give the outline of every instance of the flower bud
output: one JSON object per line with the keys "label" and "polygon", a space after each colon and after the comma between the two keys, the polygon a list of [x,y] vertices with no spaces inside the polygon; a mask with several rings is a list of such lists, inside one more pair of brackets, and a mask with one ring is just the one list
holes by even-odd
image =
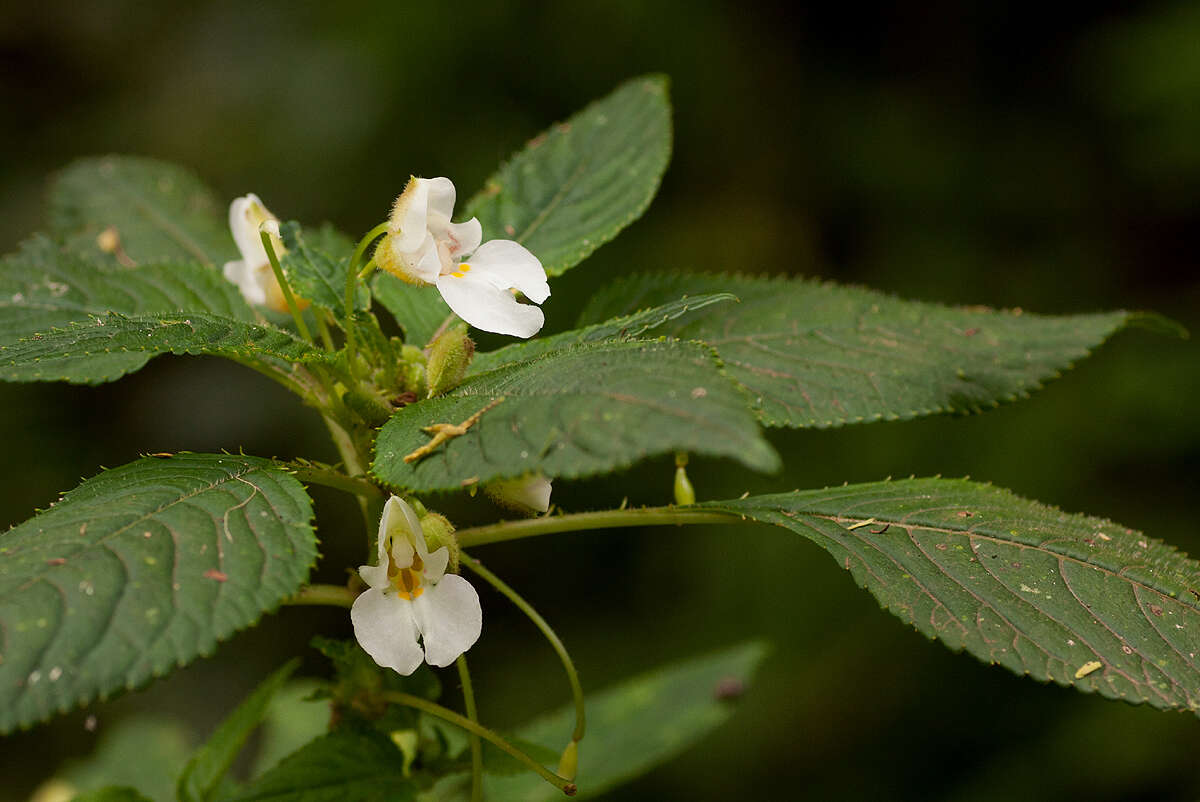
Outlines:
{"label": "flower bud", "polygon": [[484,493],[495,502],[516,512],[528,515],[533,515],[548,512],[552,486],[551,481],[539,474],[529,474],[515,479],[493,481],[483,486]]}
{"label": "flower bud", "polygon": [[681,452],[676,455],[676,468],[673,491],[675,503],[681,506],[685,506],[695,504],[696,500],[695,490],[686,472],[687,455]]}
{"label": "flower bud", "polygon": [[454,573],[458,573],[460,553],[460,549],[457,539],[454,534],[454,527],[445,517],[437,513],[426,513],[420,517],[420,525],[425,538],[428,549],[432,553],[443,546],[447,547],[449,554],[449,570]]}
{"label": "flower bud", "polygon": [[556,773],[560,776],[568,780],[574,780],[576,776],[578,767],[578,741],[572,740],[563,751]]}
{"label": "flower bud", "polygon": [[474,342],[466,335],[467,328],[464,323],[451,327],[436,338],[431,345],[426,369],[429,397],[433,397],[456,387],[465,376],[475,350]]}

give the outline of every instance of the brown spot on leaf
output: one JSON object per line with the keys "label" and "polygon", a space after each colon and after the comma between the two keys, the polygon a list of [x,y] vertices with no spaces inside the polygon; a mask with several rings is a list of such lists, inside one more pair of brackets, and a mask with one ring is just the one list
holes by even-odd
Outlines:
{"label": "brown spot on leaf", "polygon": [[47,565],[52,566],[59,566],[67,564],[66,558],[52,558],[47,560]]}
{"label": "brown spot on leaf", "polygon": [[221,582],[225,582],[228,578],[226,574],[220,571],[214,569],[206,570],[203,575],[206,578]]}
{"label": "brown spot on leaf", "polygon": [[735,677],[725,677],[718,681],[714,689],[714,696],[717,700],[724,701],[734,700],[739,698],[745,693],[745,685],[743,681]]}
{"label": "brown spot on leaf", "polygon": [[977,335],[980,329],[972,327],[964,330],[963,335],[966,337],[971,337]]}
{"label": "brown spot on leaf", "polygon": [[1163,608],[1157,605],[1151,604],[1149,607],[1151,613],[1157,617],[1161,617],[1163,614]]}

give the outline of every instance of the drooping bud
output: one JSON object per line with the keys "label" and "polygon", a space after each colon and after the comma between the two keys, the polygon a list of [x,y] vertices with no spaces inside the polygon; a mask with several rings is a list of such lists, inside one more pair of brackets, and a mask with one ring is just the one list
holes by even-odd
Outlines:
{"label": "drooping bud", "polygon": [[687,458],[686,453],[681,452],[676,454],[676,468],[674,482],[674,498],[677,505],[683,506],[695,504],[696,498],[694,488],[686,472]]}
{"label": "drooping bud", "polygon": [[428,385],[428,396],[433,397],[456,387],[465,376],[475,350],[474,343],[467,334],[467,324],[460,323],[450,327],[435,339],[431,345],[426,370]]}
{"label": "drooping bud", "polygon": [[425,538],[427,547],[431,553],[445,545],[449,551],[449,571],[457,574],[459,566],[460,548],[457,539],[454,534],[454,527],[445,517],[437,513],[427,513],[420,516],[420,525]]}
{"label": "drooping bud", "polygon": [[539,474],[529,474],[515,479],[493,481],[483,486],[484,493],[495,502],[516,512],[528,515],[533,515],[548,512],[552,487],[551,481]]}

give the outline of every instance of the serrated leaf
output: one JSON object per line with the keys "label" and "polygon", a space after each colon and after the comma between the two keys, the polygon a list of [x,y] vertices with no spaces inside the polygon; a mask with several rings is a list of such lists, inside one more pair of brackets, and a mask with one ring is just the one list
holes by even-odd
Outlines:
{"label": "serrated leaf", "polygon": [[[537,470],[550,477],[579,477],[625,467],[647,456],[681,450],[698,454],[733,457],[752,469],[771,472],[779,467],[778,455],[762,437],[741,393],[720,373],[707,348],[690,342],[615,342],[576,346],[469,378],[447,395],[411,404],[397,412],[380,431],[372,472],[385,483],[418,491],[450,490]],[[405,462],[403,458],[430,442],[431,435],[421,429],[436,424],[460,424],[478,415],[477,423],[415,462]]]}
{"label": "serrated leaf", "polygon": [[642,214],[657,191],[671,152],[671,116],[665,77],[648,75],[631,81],[530,141],[527,147],[500,168],[466,206],[465,217],[479,217],[486,239],[515,239],[537,256],[550,276],[559,275],[588,256]]}
{"label": "serrated leaf", "polygon": [[367,731],[341,729],[316,739],[288,757],[261,777],[235,793],[221,797],[222,802],[363,802],[407,802],[416,798],[416,787],[403,771],[404,759],[400,751],[383,735]]}
{"label": "serrated leaf", "polygon": [[929,414],[975,412],[1029,395],[1122,328],[1147,317],[1124,312],[1060,316],[1048,316],[975,308],[955,308],[898,299],[870,290],[797,279],[775,279],[703,274],[647,274],[612,283],[591,299],[580,319],[581,326],[685,296],[726,290],[739,297],[741,304],[714,308],[658,329],[659,334],[707,342],[719,352],[729,376],[745,386],[764,425],[824,428],[850,423],[913,418]]}
{"label": "serrated leaf", "polygon": [[[719,653],[668,665],[587,697],[588,731],[579,748],[578,799],[595,797],[671,759],[725,722],[735,710],[734,699],[748,688],[757,667],[768,651],[761,643],[749,643]],[[562,799],[561,792],[530,772],[514,776],[486,776],[484,786],[486,799],[534,802]],[[567,705],[516,730],[519,737],[561,754],[574,725],[574,707]],[[470,780],[460,775],[442,780],[428,795],[427,802],[460,799]]]}
{"label": "serrated leaf", "polygon": [[0,381],[61,381],[93,384],[113,380],[142,366],[152,357],[162,354],[218,355],[233,358],[280,360],[288,363],[322,359],[324,353],[283,330],[200,313],[129,316],[110,313],[102,317],[94,316],[87,322],[71,322],[64,327],[38,332],[12,343],[0,345]]}
{"label": "serrated leaf", "polygon": [[[347,270],[349,266],[349,259],[336,260],[307,242],[298,222],[291,221],[281,225],[280,230],[282,242],[287,250],[281,260],[281,265],[295,294],[331,311],[340,319],[344,311]],[[368,307],[369,296],[364,283],[356,281],[355,310],[364,310]]]}
{"label": "serrated leaf", "polygon": [[196,752],[186,765],[178,780],[177,793],[180,802],[206,802],[213,799],[222,780],[248,738],[264,718],[273,699],[299,665],[297,657],[269,676],[220,724],[212,735]]}
{"label": "serrated leaf", "polygon": [[95,237],[110,227],[117,231],[124,254],[137,263],[162,262],[195,262],[218,267],[239,257],[228,226],[228,210],[194,174],[178,166],[146,158],[113,155],[76,161],[57,175],[50,190],[49,213],[53,232],[72,243],[81,253],[103,257]]}
{"label": "serrated leaf", "polygon": [[824,548],[890,611],[929,637],[1020,674],[1112,698],[1200,714],[1200,562],[1122,525],[1085,515],[1070,515],[997,488],[964,480],[916,479],[855,485],[702,504],[796,531]]}
{"label": "serrated leaf", "polygon": [[22,244],[18,251],[0,260],[0,342],[8,342],[72,322],[86,321],[111,311],[131,315],[187,311],[204,312],[250,322],[255,318],[235,287],[216,272],[193,264],[152,264],[130,268],[97,265],[78,256],[43,236],[36,236]]}
{"label": "serrated leaf", "polygon": [[671,301],[666,304],[571,331],[509,345],[493,351],[477,355],[470,368],[472,374],[481,373],[508,364],[528,360],[573,345],[614,340],[625,341],[638,339],[654,333],[667,324],[712,305],[737,300],[735,295],[728,293],[711,293]]}
{"label": "serrated leaf", "polygon": [[300,482],[265,459],[230,455],[181,454],[171,458],[146,458],[95,476],[28,521],[0,535],[0,733],[28,725],[121,690],[130,689],[212,651],[217,642],[250,625],[300,587],[316,557],[311,502]]}
{"label": "serrated leaf", "polygon": [[406,344],[423,347],[431,340],[435,332],[452,313],[435,286],[421,287],[408,284],[390,274],[381,272],[374,280],[373,289],[374,296],[391,313],[403,330]]}

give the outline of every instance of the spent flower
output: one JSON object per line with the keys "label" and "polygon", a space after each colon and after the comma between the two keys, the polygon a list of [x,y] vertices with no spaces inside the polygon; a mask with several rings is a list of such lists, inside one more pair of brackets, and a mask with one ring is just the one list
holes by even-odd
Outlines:
{"label": "spent flower", "polygon": [[[286,250],[279,236],[278,220],[253,193],[235,199],[230,205],[229,220],[231,232],[242,258],[225,264],[223,270],[225,278],[237,285],[245,300],[253,306],[264,306],[282,314],[288,312],[288,306],[271,266],[261,238],[261,231],[267,230],[276,255],[282,257]],[[308,302],[299,301],[303,308]]]}

